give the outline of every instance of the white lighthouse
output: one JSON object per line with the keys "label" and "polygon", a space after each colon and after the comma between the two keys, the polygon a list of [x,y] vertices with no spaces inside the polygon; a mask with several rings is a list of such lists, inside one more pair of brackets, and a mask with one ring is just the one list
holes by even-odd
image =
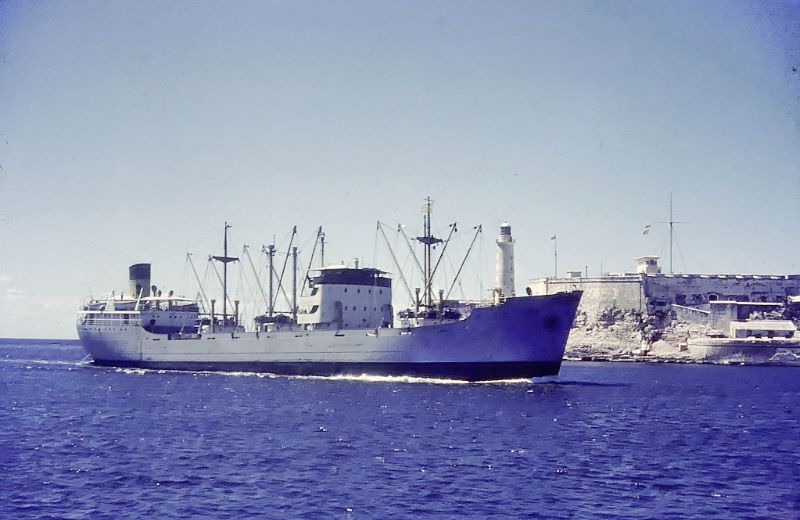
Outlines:
{"label": "white lighthouse", "polygon": [[501,299],[515,296],[514,269],[514,241],[511,235],[511,225],[507,222],[503,222],[500,226],[500,234],[497,239],[496,271],[495,292],[495,300],[500,301]]}

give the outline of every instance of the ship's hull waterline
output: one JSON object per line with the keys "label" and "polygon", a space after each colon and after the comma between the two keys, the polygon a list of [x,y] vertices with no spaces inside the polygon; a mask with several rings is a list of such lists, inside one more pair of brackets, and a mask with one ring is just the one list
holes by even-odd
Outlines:
{"label": "ship's hull waterline", "polygon": [[475,309],[469,317],[459,321],[406,329],[392,328],[339,330],[285,330],[274,332],[261,332],[204,334],[194,339],[173,339],[167,335],[149,333],[136,324],[117,326],[78,325],[78,332],[84,347],[98,365],[173,370],[238,371],[265,372],[284,375],[387,375],[447,378],[474,381],[538,377],[558,374],[566,342],[581,294],[577,292],[552,295],[511,298],[500,305]]}

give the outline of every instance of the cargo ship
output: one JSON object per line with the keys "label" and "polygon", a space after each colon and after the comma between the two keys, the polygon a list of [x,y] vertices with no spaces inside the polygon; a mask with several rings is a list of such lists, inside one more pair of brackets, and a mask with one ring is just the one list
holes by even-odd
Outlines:
{"label": "cargo ship", "polygon": [[[265,372],[282,375],[328,376],[335,375],[382,375],[428,377],[475,381],[511,379],[558,375],[565,346],[581,295],[580,291],[539,296],[515,295],[513,245],[510,224],[502,223],[497,241],[496,283],[491,298],[477,302],[449,300],[440,289],[437,300],[431,285],[445,245],[436,260],[433,248],[444,241],[431,234],[429,202],[422,236],[415,238],[424,245],[423,288],[417,289],[414,305],[394,315],[392,304],[392,279],[388,272],[372,267],[329,265],[312,271],[307,294],[294,299],[291,313],[275,314],[270,294],[268,310],[247,329],[240,321],[238,302],[228,307],[227,265],[239,259],[228,256],[226,223],[223,256],[212,257],[224,267],[222,313],[217,313],[213,299],[208,313],[202,300],[166,295],[150,284],[151,264],[135,264],[129,268],[130,295],[88,300],[78,313],[77,328],[81,343],[96,365],[168,370]],[[270,288],[274,283],[270,269]]]}

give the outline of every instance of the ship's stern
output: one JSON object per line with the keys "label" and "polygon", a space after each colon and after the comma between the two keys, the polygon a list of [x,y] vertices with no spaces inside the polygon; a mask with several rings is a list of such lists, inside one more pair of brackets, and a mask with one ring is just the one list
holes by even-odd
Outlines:
{"label": "ship's stern", "polygon": [[136,326],[116,327],[96,327],[78,324],[77,330],[80,341],[84,349],[93,359],[96,364],[107,365],[131,365],[141,360],[141,328]]}

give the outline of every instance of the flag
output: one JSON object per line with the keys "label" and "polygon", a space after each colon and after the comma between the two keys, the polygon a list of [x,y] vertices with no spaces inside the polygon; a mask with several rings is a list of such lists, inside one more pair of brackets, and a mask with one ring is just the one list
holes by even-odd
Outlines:
{"label": "flag", "polygon": [[650,225],[646,225],[643,230],[642,233],[644,235],[648,235],[650,231]]}
{"label": "flag", "polygon": [[550,237],[550,240],[556,240],[556,235],[554,235]]}

